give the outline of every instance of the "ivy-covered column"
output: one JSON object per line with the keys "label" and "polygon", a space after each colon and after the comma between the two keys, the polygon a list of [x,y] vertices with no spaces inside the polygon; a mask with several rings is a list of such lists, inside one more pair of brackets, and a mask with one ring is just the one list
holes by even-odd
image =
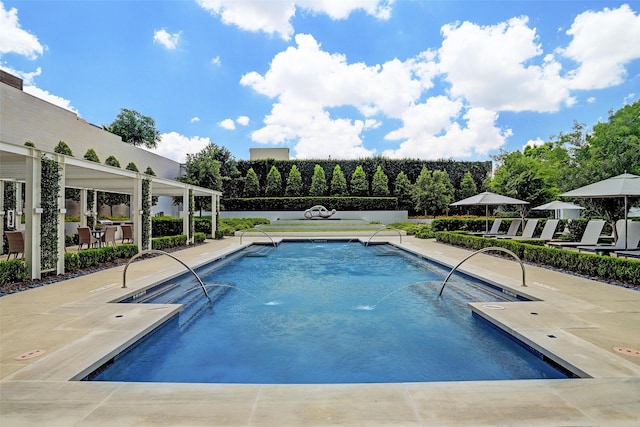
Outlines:
{"label": "ivy-covered column", "polygon": [[152,183],[151,179],[146,177],[142,179],[141,188],[141,224],[142,222],[141,238],[142,244],[141,249],[152,249],[152,220],[151,216],[152,196]]}
{"label": "ivy-covered column", "polygon": [[5,243],[4,245],[5,233],[4,235],[6,221],[5,214],[4,191],[6,183],[5,181],[0,181],[0,238],[1,236],[0,244],[0,255],[5,254]]}
{"label": "ivy-covered column", "polygon": [[58,245],[57,248],[57,258],[56,275],[64,274],[64,257],[66,242],[65,219],[66,212],[65,195],[65,156],[58,154],[56,158],[59,173],[58,180],[58,188],[59,188],[57,200],[58,225],[57,232]]}
{"label": "ivy-covered column", "polygon": [[30,152],[29,156],[25,157],[25,182],[26,186],[25,203],[25,233],[24,238],[25,252],[25,260],[29,268],[31,279],[41,279],[41,259],[40,255],[41,237],[41,215],[43,211],[41,205],[41,191],[42,187],[41,178],[41,166],[40,151],[34,148],[29,148]]}
{"label": "ivy-covered column", "polygon": [[61,175],[60,165],[55,158],[51,158],[44,154],[41,155],[41,185],[40,216],[41,220],[40,229],[40,254],[41,272],[49,272],[54,271],[58,272],[60,226],[59,221],[60,223]]}

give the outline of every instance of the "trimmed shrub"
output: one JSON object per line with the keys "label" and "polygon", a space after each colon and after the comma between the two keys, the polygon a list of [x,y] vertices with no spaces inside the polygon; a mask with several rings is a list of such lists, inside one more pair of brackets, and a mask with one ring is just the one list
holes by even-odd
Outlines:
{"label": "trimmed shrub", "polygon": [[24,261],[20,260],[10,260],[6,261],[0,262],[0,285],[27,280],[29,277],[27,267]]}
{"label": "trimmed shrub", "polygon": [[492,246],[499,246],[512,251],[523,260],[535,264],[540,264],[607,281],[614,281],[634,287],[640,287],[640,263],[636,260],[589,254],[532,244],[521,241],[498,239],[490,239],[451,232],[437,232],[436,239],[441,242],[476,250]]}
{"label": "trimmed shrub", "polygon": [[187,243],[187,235],[177,235],[175,236],[168,236],[156,238],[152,238],[152,249],[158,250],[162,250],[170,248],[181,246],[185,246]]}

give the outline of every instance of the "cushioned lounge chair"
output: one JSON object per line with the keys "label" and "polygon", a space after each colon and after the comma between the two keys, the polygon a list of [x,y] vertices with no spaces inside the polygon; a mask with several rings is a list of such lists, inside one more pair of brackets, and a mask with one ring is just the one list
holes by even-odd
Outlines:
{"label": "cushioned lounge chair", "polygon": [[520,228],[522,224],[522,220],[520,219],[513,219],[506,234],[484,234],[483,237],[496,238],[494,237],[505,236],[515,236]]}
{"label": "cushioned lounge chair", "polygon": [[529,219],[526,223],[521,236],[515,235],[511,235],[500,236],[496,236],[501,239],[525,239],[532,238],[538,223],[538,219]]}
{"label": "cushioned lounge chair", "polygon": [[603,229],[605,224],[605,220],[590,220],[587,225],[584,231],[580,242],[569,242],[565,241],[551,242],[547,242],[547,245],[554,247],[560,248],[565,247],[574,247],[581,246],[596,245]]}
{"label": "cushioned lounge chair", "polygon": [[615,251],[616,257],[631,258],[640,258],[640,248],[635,250],[634,250]]}
{"label": "cushioned lounge chair", "polygon": [[625,235],[625,220],[623,219],[616,222],[616,229],[618,238],[614,245],[599,245],[579,246],[577,247],[580,252],[584,251],[591,252],[610,252],[634,250],[637,249],[640,242],[640,221],[627,221],[626,236]]}

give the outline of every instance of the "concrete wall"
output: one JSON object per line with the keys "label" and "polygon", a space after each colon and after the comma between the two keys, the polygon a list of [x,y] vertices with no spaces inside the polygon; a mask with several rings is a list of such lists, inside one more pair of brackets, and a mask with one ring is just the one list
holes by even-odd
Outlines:
{"label": "concrete wall", "polygon": [[[82,119],[74,113],[26,93],[16,87],[0,82],[0,103],[2,110],[0,117],[0,140],[7,143],[22,146],[27,141],[33,142],[38,149],[52,152],[60,140],[64,141],[71,149],[75,158],[82,158],[89,148],[94,148],[102,164],[111,155],[115,156],[124,169],[129,162],[134,162],[142,173],[149,165],[159,177],[173,179],[181,174],[180,163],[123,142],[120,137]],[[162,211],[177,215],[177,207],[171,206],[171,198],[161,197],[158,205],[153,208],[153,212]]]}
{"label": "concrete wall", "polygon": [[[372,222],[379,222],[383,224],[388,224],[398,222],[408,222],[408,211],[337,211],[330,219],[360,219]],[[281,220],[304,219],[304,211],[220,211],[220,218],[265,218],[271,221]]]}

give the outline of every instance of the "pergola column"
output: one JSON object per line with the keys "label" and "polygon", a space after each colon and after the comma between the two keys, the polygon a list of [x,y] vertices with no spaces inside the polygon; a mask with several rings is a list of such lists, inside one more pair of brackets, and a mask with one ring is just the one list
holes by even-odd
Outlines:
{"label": "pergola column", "polygon": [[[0,181],[0,242],[3,242],[4,236],[4,226],[5,214],[4,197],[4,193],[5,181]],[[0,255],[4,254],[4,244],[0,244]]]}
{"label": "pergola column", "polygon": [[87,202],[88,191],[85,187],[80,190],[80,200],[79,204],[80,218],[80,227],[87,227],[87,213],[89,209]]}
{"label": "pergola column", "polygon": [[183,202],[183,234],[187,236],[187,243],[193,243],[191,239],[190,233],[189,220],[191,214],[190,210],[190,206],[189,189],[187,185],[183,189],[182,204]]}
{"label": "pergola column", "polygon": [[[134,180],[133,193],[131,196],[131,206],[132,210],[131,217],[133,224],[134,242],[139,245],[140,252],[151,247],[143,247],[142,235],[143,227],[148,226],[142,223],[142,215],[141,213],[143,208],[142,199],[142,192],[143,179],[141,174],[136,174],[136,178]],[[149,243],[150,245],[150,238]]]}
{"label": "pergola column", "polygon": [[57,236],[58,240],[57,261],[56,271],[58,275],[64,274],[65,250],[66,243],[65,220],[66,211],[65,202],[65,164],[63,155],[57,155],[55,160],[56,160],[59,166],[60,173],[59,177],[59,186],[60,190],[57,197],[58,225]]}
{"label": "pergola column", "polygon": [[211,223],[211,235],[215,240],[215,235],[217,228],[217,214],[219,211],[219,203],[220,199],[218,195],[216,194],[212,194],[211,199],[212,199],[211,203],[212,209],[211,216],[212,214]]}
{"label": "pergola column", "polygon": [[41,168],[40,151],[30,147],[30,156],[25,156],[25,169],[26,199],[25,203],[26,217],[24,242],[25,248],[25,260],[30,269],[30,275],[31,279],[41,279],[41,259],[40,255],[41,249],[41,216],[42,212],[41,201]]}

